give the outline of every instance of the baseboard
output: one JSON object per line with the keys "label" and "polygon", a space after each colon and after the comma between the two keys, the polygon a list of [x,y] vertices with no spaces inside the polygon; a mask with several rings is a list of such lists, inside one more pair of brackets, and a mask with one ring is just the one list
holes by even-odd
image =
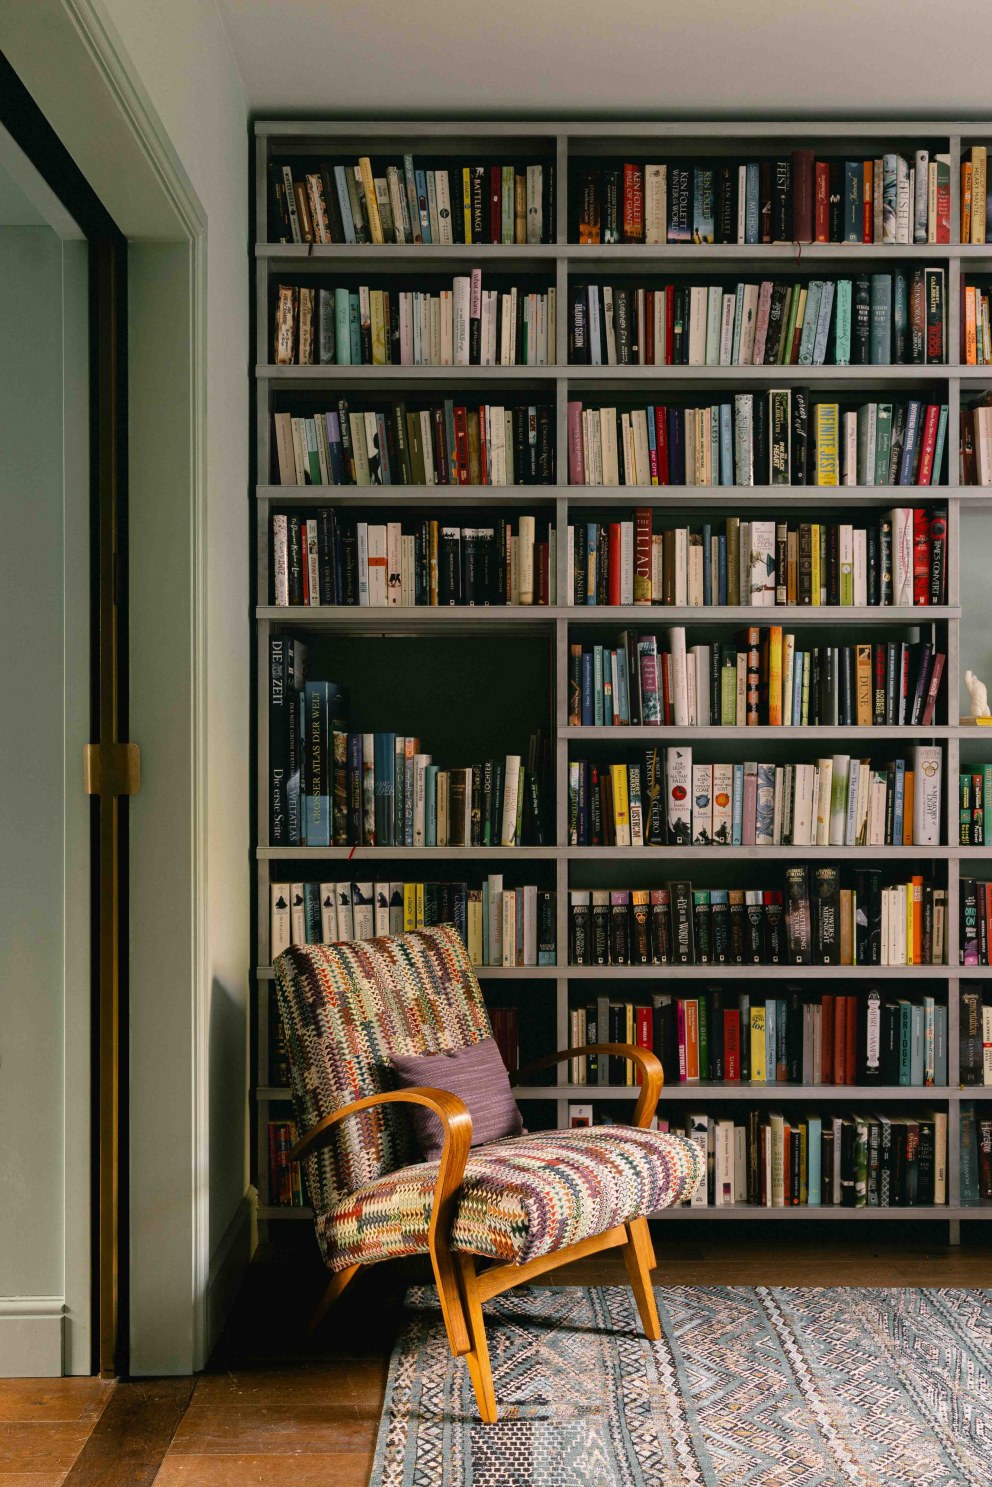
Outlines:
{"label": "baseboard", "polygon": [[205,1364],[218,1340],[241,1284],[257,1242],[256,1205],[255,1194],[252,1190],[243,1196],[211,1260],[206,1301]]}
{"label": "baseboard", "polygon": [[55,1297],[0,1297],[0,1377],[60,1377],[63,1372],[64,1299]]}

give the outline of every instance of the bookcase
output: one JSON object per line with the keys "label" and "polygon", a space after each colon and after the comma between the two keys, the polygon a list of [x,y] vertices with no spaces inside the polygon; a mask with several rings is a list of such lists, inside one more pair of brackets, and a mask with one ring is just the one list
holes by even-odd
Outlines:
{"label": "bookcase", "polygon": [[[256,558],[254,731],[255,955],[253,1082],[259,1217],[269,1225],[309,1216],[309,1210],[269,1202],[267,1134],[271,1111],[285,1108],[288,1091],[269,1083],[269,886],[306,873],[355,876],[360,862],[394,876],[514,874],[556,891],[556,965],[479,967],[486,1002],[512,1001],[519,1009],[522,1060],[569,1043],[569,1006],[609,985],[618,994],[712,984],[804,985],[926,987],[948,1003],[947,1088],[667,1083],[660,1103],[674,1120],[692,1108],[883,1106],[894,1113],[913,1105],[947,1110],[947,1206],[877,1208],[728,1206],[669,1210],[665,1220],[941,1221],[955,1242],[962,1222],[988,1212],[961,1205],[959,1154],[961,1103],[983,1093],[958,1086],[959,992],[992,972],[958,965],[959,880],[982,873],[982,849],[957,846],[958,767],[983,758],[984,731],[957,726],[961,691],[959,547],[990,507],[980,489],[959,485],[957,442],[962,397],[992,389],[992,368],[961,365],[962,275],[992,273],[992,246],[959,243],[959,183],[962,152],[992,134],[984,124],[932,121],[614,122],[338,122],[256,121],[254,176],[255,435],[252,534]],[[754,608],[568,608],[565,530],[586,511],[641,506],[688,515],[719,511],[877,512],[909,495],[903,486],[585,486],[568,484],[569,399],[754,391],[797,384],[843,396],[925,389],[948,409],[944,486],[947,508],[948,603],[926,609],[783,607],[756,615],[833,638],[854,623],[860,635],[893,625],[933,639],[946,654],[945,705],[931,727],[820,727],[816,736],[864,750],[879,744],[939,743],[943,750],[944,826],[939,847],[836,847],[569,847],[568,763],[573,747],[719,741],[736,761],[768,739],[813,744],[810,728],[694,727],[599,728],[569,726],[568,647],[578,633],[686,623],[728,632],[757,619]],[[549,846],[504,848],[276,847],[268,842],[268,641],[275,632],[303,637],[329,675],[360,697],[365,726],[423,731],[438,745],[518,752],[529,731],[542,727],[552,739],[554,836]],[[790,860],[918,864],[922,858],[947,893],[947,964],[918,966],[568,966],[568,889],[653,884],[719,869],[747,877]],[[603,274],[750,275],[856,272],[884,265],[937,265],[946,272],[946,365],[642,366],[569,365],[568,286]],[[801,146],[854,158],[923,147],[950,158],[950,243],[940,244],[763,243],[578,244],[576,222],[580,175],[600,161],[765,157]],[[526,510],[549,517],[557,533],[555,603],[501,607],[273,607],[271,513],[364,504],[410,514]],[[463,392],[550,403],[554,409],[555,483],[494,486],[284,486],[277,483],[272,414],[318,395],[402,397]],[[372,284],[464,273],[476,268],[556,290],[555,346],[545,366],[272,365],[272,305],[276,284],[361,275]],[[355,161],[359,155],[398,158],[407,153],[435,159],[538,160],[555,176],[550,241],[509,244],[312,245],[269,242],[269,164],[288,157]],[[610,1103],[620,1119],[636,1090],[568,1084],[569,1064],[560,1064],[556,1084],[519,1089],[528,1124],[567,1124],[570,1101]]]}

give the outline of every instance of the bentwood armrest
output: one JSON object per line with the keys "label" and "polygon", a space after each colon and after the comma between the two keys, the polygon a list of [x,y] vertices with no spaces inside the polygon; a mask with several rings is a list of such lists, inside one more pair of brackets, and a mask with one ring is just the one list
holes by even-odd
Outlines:
{"label": "bentwood armrest", "polygon": [[634,1112],[633,1122],[635,1126],[646,1127],[654,1115],[656,1106],[663,1087],[664,1079],[662,1064],[653,1051],[637,1045],[610,1043],[598,1043],[557,1051],[531,1062],[510,1076],[511,1084],[520,1084],[525,1077],[571,1058],[591,1055],[623,1058],[635,1064],[642,1074],[641,1090]]}
{"label": "bentwood armrest", "polygon": [[448,1091],[431,1087],[415,1087],[407,1089],[381,1092],[353,1102],[332,1112],[319,1121],[307,1134],[298,1141],[289,1154],[291,1160],[299,1160],[326,1145],[333,1139],[332,1130],[342,1120],[378,1106],[393,1103],[414,1103],[430,1109],[441,1121],[444,1138],[439,1179],[446,1168],[457,1163],[459,1178],[471,1145],[472,1122],[470,1113],[462,1100]]}

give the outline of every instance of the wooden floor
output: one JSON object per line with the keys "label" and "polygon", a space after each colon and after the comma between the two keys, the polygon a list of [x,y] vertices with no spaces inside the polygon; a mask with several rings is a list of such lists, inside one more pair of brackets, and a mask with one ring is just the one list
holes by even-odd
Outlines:
{"label": "wooden floor", "polygon": [[[305,1322],[322,1286],[323,1274],[314,1254],[307,1248],[291,1261],[259,1256],[208,1371],[195,1380],[148,1380],[116,1385],[92,1379],[0,1381],[0,1487],[243,1487],[366,1487],[390,1354],[406,1286],[429,1277],[418,1263],[374,1267],[356,1281],[311,1344],[305,1339]],[[985,1286],[989,1283],[990,1246],[926,1249],[908,1241],[897,1248],[889,1231],[876,1244],[846,1245],[839,1235],[826,1243],[790,1233],[781,1243],[739,1241],[711,1230],[701,1239],[656,1232],[660,1284]],[[610,1254],[547,1276],[546,1283],[624,1283],[622,1261]]]}

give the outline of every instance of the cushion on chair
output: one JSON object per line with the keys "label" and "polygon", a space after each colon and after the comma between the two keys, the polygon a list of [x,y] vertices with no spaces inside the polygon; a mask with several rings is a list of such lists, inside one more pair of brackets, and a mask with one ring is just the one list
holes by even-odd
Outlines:
{"label": "cushion on chair", "polygon": [[[428,1055],[407,1055],[394,1057],[393,1065],[399,1087],[407,1089],[423,1086],[439,1088],[456,1095],[465,1103],[472,1118],[472,1147],[521,1133],[523,1126],[521,1115],[512,1093],[507,1072],[495,1040],[489,1037],[465,1048]],[[443,1144],[443,1129],[439,1118],[426,1107],[410,1105],[410,1112],[415,1138],[422,1156],[427,1160],[439,1159]]]}
{"label": "cushion on chair", "polygon": [[[453,1247],[520,1264],[601,1232],[634,1217],[674,1205],[692,1196],[703,1170],[699,1149],[687,1138],[622,1125],[535,1133],[501,1141],[472,1152],[466,1166],[452,1232]],[[318,1237],[328,1265],[333,1269],[425,1251],[438,1162],[429,1162],[392,1172],[358,1188],[316,1219]]]}

